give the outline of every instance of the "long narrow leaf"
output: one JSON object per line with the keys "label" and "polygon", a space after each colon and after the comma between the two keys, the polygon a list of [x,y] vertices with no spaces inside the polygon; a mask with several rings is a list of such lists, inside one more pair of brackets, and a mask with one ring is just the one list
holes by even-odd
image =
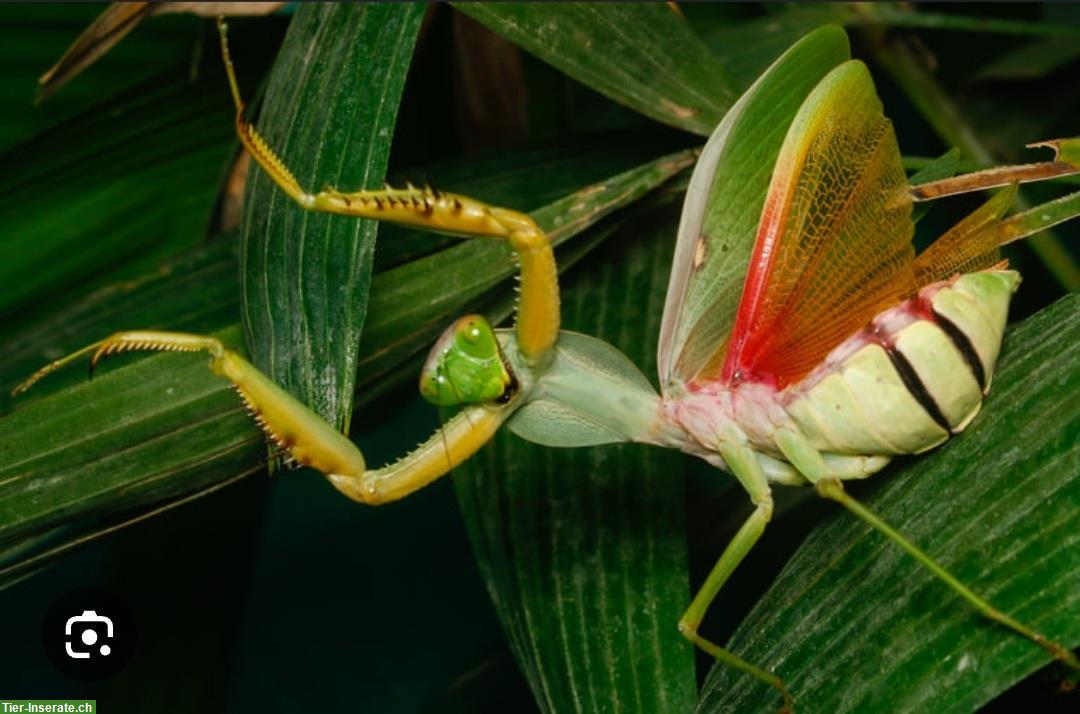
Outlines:
{"label": "long narrow leaf", "polygon": [[454,6],[580,82],[653,119],[698,134],[708,135],[738,96],[720,64],[709,53],[683,19],[671,7],[658,3],[458,3]]}
{"label": "long narrow leaf", "polygon": [[196,244],[207,227],[230,144],[230,121],[222,74],[207,73],[192,83],[185,68],[136,88],[5,153],[0,159],[6,170],[0,178],[0,225],[5,239],[0,243],[0,280],[6,286],[0,304],[8,328],[48,302],[63,287],[76,284],[84,289],[123,268],[131,278],[183,247]]}
{"label": "long narrow leaf", "polygon": [[[308,212],[293,203],[260,169],[255,168],[247,190],[242,255],[242,316],[255,364],[341,429],[347,425],[351,414],[358,343],[366,312],[376,228],[373,221]],[[317,191],[324,183],[345,189],[377,188],[383,183],[398,106],[424,6],[407,4],[315,4],[298,7],[266,92],[259,128],[304,186]]]}

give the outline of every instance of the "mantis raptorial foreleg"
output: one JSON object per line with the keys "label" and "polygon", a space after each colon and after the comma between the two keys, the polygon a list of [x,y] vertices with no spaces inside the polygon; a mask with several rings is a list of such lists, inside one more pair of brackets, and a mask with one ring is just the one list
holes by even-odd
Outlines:
{"label": "mantis raptorial foreleg", "polygon": [[[231,382],[258,424],[274,444],[296,462],[319,470],[344,494],[357,501],[373,504],[402,498],[451,470],[486,443],[517,406],[518,382],[508,375],[507,391],[494,400],[468,404],[429,439],[404,458],[379,470],[368,470],[359,449],[317,415],[216,339],[181,333],[144,331],[119,333],[46,366],[15,389],[16,394],[28,389],[35,381],[77,358],[92,352],[91,369],[104,356],[128,350],[207,351],[211,369]],[[305,209],[380,220],[473,237],[504,239],[516,253],[521,271],[515,343],[523,364],[534,370],[543,370],[552,359],[560,321],[556,264],[548,237],[527,214],[491,206],[464,196],[413,187],[347,193],[329,189],[312,194],[302,189],[291,172],[243,116],[243,105],[229,55],[225,23],[219,20],[222,53],[237,112],[236,126],[239,138],[254,159],[281,189]]]}
{"label": "mantis raptorial foreleg", "polygon": [[551,357],[551,351],[559,331],[560,315],[556,265],[548,237],[529,216],[509,209],[494,207],[464,196],[437,191],[429,187],[342,192],[328,188],[313,194],[304,190],[290,171],[243,115],[244,107],[229,54],[226,24],[219,17],[221,48],[236,109],[236,125],[239,138],[252,157],[281,189],[302,207],[309,210],[380,220],[464,236],[504,239],[516,253],[520,268],[520,291],[517,309],[517,344],[527,362],[541,365]]}
{"label": "mantis raptorial foreleg", "polygon": [[91,372],[101,359],[117,353],[131,351],[204,351],[210,355],[210,369],[230,382],[252,417],[273,444],[297,463],[322,471],[337,489],[354,500],[373,505],[401,498],[426,485],[468,458],[488,440],[511,412],[507,405],[483,404],[465,407],[433,437],[396,463],[377,470],[368,470],[360,450],[348,439],[239,355],[215,338],[183,333],[159,331],[131,331],[118,333],[47,365],[16,387],[12,394],[23,393],[40,379],[74,360],[91,353]]}
{"label": "mantis raptorial foreleg", "polygon": [[1080,661],[1069,649],[1009,616],[972,591],[924,551],[846,492],[840,480],[830,474],[821,456],[802,435],[790,429],[779,429],[776,442],[786,458],[813,484],[819,495],[839,503],[873,528],[901,547],[984,616],[1031,640],[1067,666],[1080,671]]}
{"label": "mantis raptorial foreleg", "polygon": [[784,698],[784,712],[793,708],[794,700],[779,677],[743,659],[699,635],[698,629],[709,607],[722,587],[762,535],[773,511],[773,499],[766,477],[755,455],[741,436],[733,434],[719,442],[718,450],[729,469],[747,491],[755,508],[725,549],[679,621],[678,626],[681,634],[717,660],[741,670],[778,689]]}

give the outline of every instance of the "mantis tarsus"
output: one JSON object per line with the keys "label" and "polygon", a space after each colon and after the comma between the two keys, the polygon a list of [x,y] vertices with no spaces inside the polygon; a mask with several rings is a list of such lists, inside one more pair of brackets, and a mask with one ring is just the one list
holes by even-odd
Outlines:
{"label": "mantis tarsus", "polygon": [[871,476],[897,454],[923,452],[964,429],[975,416],[990,385],[1010,297],[1020,278],[997,261],[996,247],[1078,214],[1076,194],[1004,220],[1013,189],[1007,187],[916,258],[911,247],[911,202],[1077,172],[1077,141],[1048,142],[1058,155],[1052,162],[994,169],[909,188],[894,137],[864,65],[850,60],[826,69],[790,121],[763,205],[744,290],[729,335],[698,329],[716,307],[708,278],[719,240],[704,226],[706,212],[716,209],[716,167],[762,87],[781,74],[798,45],[778,60],[727,114],[704,150],[688,189],[660,339],[661,395],[657,395],[626,358],[601,340],[559,330],[559,298],[555,261],[546,236],[527,215],[457,195],[416,188],[308,193],[247,121],[228,51],[224,23],[220,23],[222,50],[236,107],[238,136],[252,156],[282,190],[305,209],[377,219],[472,237],[505,240],[515,253],[521,270],[521,290],[514,330],[495,330],[479,315],[456,321],[434,347],[420,381],[423,394],[436,404],[463,407],[440,431],[398,463],[369,471],[358,447],[213,337],[155,331],[121,332],[48,365],[15,389],[17,393],[70,361],[92,352],[91,366],[107,355],[128,350],[206,351],[213,370],[230,381],[266,435],[293,460],[320,470],[345,496],[370,505],[401,498],[439,477],[476,452],[505,423],[520,436],[555,447],[633,441],[683,450],[733,473],[756,507],[727,547],[677,626],[684,636],[716,658],[778,688],[789,708],[793,699],[780,678],[698,635],[698,627],[718,591],[761,535],[772,514],[771,483],[813,486],[904,548],[983,614],[1031,640],[1078,671],[1080,663],[1069,650],[994,608],[844,491],[842,480]]}

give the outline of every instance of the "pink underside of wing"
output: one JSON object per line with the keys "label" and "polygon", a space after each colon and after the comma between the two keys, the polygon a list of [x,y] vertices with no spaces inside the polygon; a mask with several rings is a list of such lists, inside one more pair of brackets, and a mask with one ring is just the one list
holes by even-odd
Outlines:
{"label": "pink underside of wing", "polygon": [[665,400],[665,416],[672,423],[680,425],[704,449],[715,442],[716,435],[725,421],[735,422],[753,445],[768,451],[775,448],[774,439],[776,427],[787,422],[785,408],[827,377],[840,371],[853,355],[869,344],[877,344],[888,349],[895,347],[896,334],[918,320],[938,321],[932,306],[933,297],[940,290],[953,284],[959,276],[955,276],[949,280],[937,282],[923,287],[915,297],[879,313],[867,324],[836,346],[818,366],[799,381],[778,390],[775,385],[759,381],[732,382],[723,380],[705,380],[689,384],[685,393],[677,398]]}
{"label": "pink underside of wing", "polygon": [[782,403],[787,404],[831,374],[838,372],[847,360],[868,344],[876,344],[888,349],[894,348],[896,334],[919,319],[937,323],[937,317],[933,310],[932,299],[937,292],[952,285],[961,276],[957,275],[948,280],[932,283],[921,288],[916,297],[902,302],[877,314],[868,324],[854,333],[834,348],[818,366],[799,381],[788,386],[780,392]]}
{"label": "pink underside of wing", "polygon": [[[766,198],[735,321],[727,347],[719,380],[714,377],[717,365],[708,366],[686,386],[691,391],[710,391],[714,385],[730,383],[732,375],[741,367],[740,358],[751,335],[761,305],[768,291],[769,279],[775,259],[777,243],[781,236],[781,228],[786,220],[790,182],[772,184]],[[794,162],[781,156],[775,172],[779,175],[791,176],[795,173],[791,166]],[[758,380],[768,384],[768,379]]]}
{"label": "pink underside of wing", "polygon": [[789,131],[774,168],[734,323],[724,354],[718,352],[690,379],[689,390],[707,389],[710,384],[733,385],[750,382],[781,389],[802,379],[839,343],[885,308],[913,295],[910,201],[892,126],[884,116],[868,72],[863,64],[851,61],[832,70],[805,101]]}
{"label": "pink underside of wing", "polygon": [[[755,331],[755,326],[762,303],[767,294],[778,242],[787,214],[786,208],[789,183],[772,186],[765,203],[743,291],[720,377],[721,383],[728,383],[736,373],[745,367],[743,357],[748,342]],[[790,175],[794,171],[788,166],[778,166],[777,171]],[[768,383],[768,378],[760,381]]]}

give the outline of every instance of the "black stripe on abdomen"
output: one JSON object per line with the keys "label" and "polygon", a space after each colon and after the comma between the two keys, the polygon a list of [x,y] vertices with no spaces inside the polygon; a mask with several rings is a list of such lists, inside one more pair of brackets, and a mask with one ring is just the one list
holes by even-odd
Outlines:
{"label": "black stripe on abdomen", "polygon": [[970,339],[957,325],[937,311],[933,311],[933,316],[937,324],[950,339],[961,354],[971,370],[979,386],[981,392],[986,393],[986,376],[982,362]]}
{"label": "black stripe on abdomen", "polygon": [[900,377],[902,382],[909,392],[933,420],[947,432],[951,434],[952,430],[947,420],[931,394],[927,389],[910,363],[904,355],[890,345],[884,348],[894,368]]}

